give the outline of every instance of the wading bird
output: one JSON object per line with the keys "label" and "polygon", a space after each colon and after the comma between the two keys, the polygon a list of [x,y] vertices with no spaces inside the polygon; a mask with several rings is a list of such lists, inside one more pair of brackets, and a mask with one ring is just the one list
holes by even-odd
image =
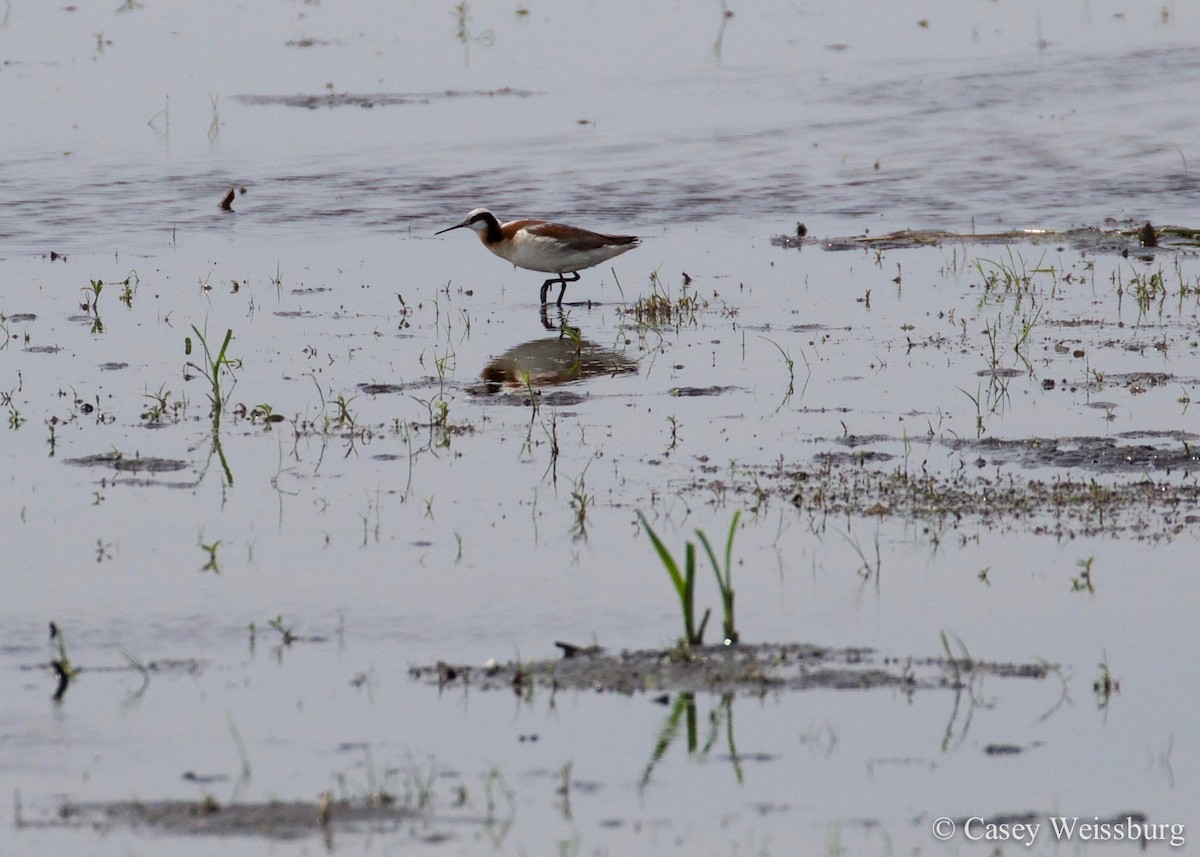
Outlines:
{"label": "wading bird", "polygon": [[522,219],[501,223],[488,209],[478,208],[471,211],[461,223],[435,233],[440,234],[460,228],[471,228],[477,233],[486,247],[496,255],[507,260],[517,267],[558,275],[543,282],[540,295],[541,305],[546,307],[548,290],[553,283],[561,283],[561,289],[556,304],[561,307],[567,283],[580,280],[578,271],[595,266],[639,245],[638,237],[600,234],[572,226],[533,219]]}

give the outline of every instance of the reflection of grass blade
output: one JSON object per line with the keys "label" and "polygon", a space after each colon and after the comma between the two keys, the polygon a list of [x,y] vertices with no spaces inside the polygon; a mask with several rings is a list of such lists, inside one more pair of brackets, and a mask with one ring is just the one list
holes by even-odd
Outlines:
{"label": "reflection of grass blade", "polygon": [[[643,788],[648,784],[653,770],[677,737],[684,714],[689,713],[688,721],[693,734],[695,726],[695,699],[693,693],[685,692],[678,694],[670,712],[661,730],[650,759],[639,782],[639,787]],[[694,733],[690,742],[695,745]]]}
{"label": "reflection of grass blade", "polygon": [[234,742],[241,761],[241,768],[238,781],[239,785],[243,781],[248,781],[252,775],[252,771],[251,764],[239,731],[234,721],[232,714],[227,714],[227,726]]}
{"label": "reflection of grass blade", "polygon": [[140,698],[147,688],[150,678],[150,669],[142,661],[125,649],[121,648],[121,653],[124,658],[131,668],[138,672],[141,676],[142,682],[141,686],[129,696],[129,701],[134,701]]}
{"label": "reflection of grass blade", "polygon": [[720,703],[710,712],[710,731],[706,742],[702,750],[702,755],[707,756],[715,745],[719,737],[720,728],[723,720],[725,728],[725,735],[730,761],[739,784],[744,783],[744,776],[736,746],[734,735],[732,708],[734,693],[722,693]]}
{"label": "reflection of grass blade", "polygon": [[732,713],[733,693],[727,693],[722,695],[721,705],[725,712],[726,722],[727,741],[730,757],[738,784],[744,784],[744,774],[740,762],[734,739],[733,715]]}
{"label": "reflection of grass blade", "polygon": [[692,756],[699,754],[699,758],[707,758],[720,738],[723,727],[730,760],[738,784],[744,783],[744,775],[734,737],[733,716],[732,709],[734,693],[722,693],[720,701],[708,714],[708,730],[703,747],[698,744],[698,716],[695,694],[691,692],[682,692],[677,695],[660,732],[650,759],[639,782],[639,788],[644,788],[649,782],[653,771],[677,738],[684,722],[687,728],[687,753]]}
{"label": "reflection of grass blade", "polygon": [[794,393],[795,370],[794,361],[787,351],[775,341],[767,337],[760,337],[775,347],[780,353],[784,361],[789,373],[789,385],[777,409],[777,412],[791,398]]}
{"label": "reflection of grass blade", "polygon": [[62,700],[71,682],[79,672],[80,668],[72,665],[69,658],[65,642],[65,636],[56,623],[50,622],[51,638],[56,641],[58,658],[52,660],[51,664],[58,680],[58,685],[52,699],[56,703]]}

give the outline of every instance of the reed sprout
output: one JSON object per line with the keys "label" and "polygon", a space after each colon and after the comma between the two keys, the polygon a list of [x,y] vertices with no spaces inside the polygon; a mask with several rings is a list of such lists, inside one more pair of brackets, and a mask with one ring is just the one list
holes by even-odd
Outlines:
{"label": "reed sprout", "polygon": [[[673,585],[680,603],[684,632],[681,643],[686,646],[701,646],[711,610],[706,608],[697,627],[695,600],[696,546],[691,540],[685,543],[684,562],[682,567],[640,511],[638,517]],[[741,512],[735,512],[727,535],[723,565],[719,561],[707,535],[698,528],[695,532],[711,563],[722,599],[724,641],[727,645],[737,643],[739,638],[735,623],[734,610],[735,595],[732,583],[732,548]]]}

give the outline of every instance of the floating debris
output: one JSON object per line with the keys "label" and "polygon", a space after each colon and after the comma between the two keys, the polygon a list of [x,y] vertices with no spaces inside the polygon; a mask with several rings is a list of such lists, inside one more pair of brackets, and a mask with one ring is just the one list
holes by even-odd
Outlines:
{"label": "floating debris", "polygon": [[365,108],[429,103],[440,99],[498,97],[516,97],[523,98],[539,94],[533,91],[505,87],[493,90],[447,90],[440,92],[414,93],[337,93],[282,95],[254,94],[234,95],[234,99],[244,104],[253,105],[300,107],[309,109],[353,106]]}

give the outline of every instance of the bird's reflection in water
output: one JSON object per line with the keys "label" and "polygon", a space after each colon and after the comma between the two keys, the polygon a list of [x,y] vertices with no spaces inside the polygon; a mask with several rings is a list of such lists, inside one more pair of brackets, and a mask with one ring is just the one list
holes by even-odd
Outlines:
{"label": "bird's reflection in water", "polygon": [[515,346],[490,361],[480,374],[488,393],[498,392],[505,387],[520,388],[563,384],[601,375],[617,375],[637,372],[637,362],[611,349],[582,338],[577,329],[565,328],[558,337],[532,340]]}

